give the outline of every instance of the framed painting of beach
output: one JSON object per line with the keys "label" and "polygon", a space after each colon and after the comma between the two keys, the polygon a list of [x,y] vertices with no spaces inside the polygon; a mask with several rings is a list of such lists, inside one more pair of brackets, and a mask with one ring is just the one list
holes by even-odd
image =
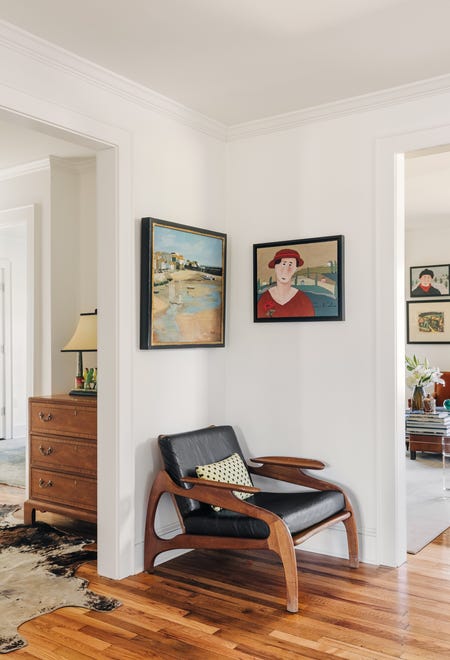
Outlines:
{"label": "framed painting of beach", "polygon": [[432,300],[426,301],[411,301],[407,302],[407,344],[450,344],[450,301]]}
{"label": "framed painting of beach", "polygon": [[254,322],[317,321],[344,320],[344,236],[334,236],[255,244],[253,248],[253,284]]}
{"label": "framed painting of beach", "polygon": [[209,347],[224,347],[225,341],[226,234],[147,217],[141,220],[141,264],[140,349]]}

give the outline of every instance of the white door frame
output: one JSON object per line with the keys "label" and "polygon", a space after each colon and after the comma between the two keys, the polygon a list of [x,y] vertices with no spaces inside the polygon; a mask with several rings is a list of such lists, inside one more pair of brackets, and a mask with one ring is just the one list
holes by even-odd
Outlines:
{"label": "white door frame", "polygon": [[135,559],[135,485],[134,452],[129,448],[133,438],[132,419],[132,378],[133,350],[136,344],[133,304],[134,298],[134,229],[132,209],[131,163],[132,143],[131,134],[115,125],[103,122],[48,101],[34,97],[8,85],[0,84],[0,110],[2,117],[9,116],[27,122],[28,127],[45,124],[47,131],[61,137],[61,133],[74,142],[81,141],[95,150],[102,149],[97,155],[98,207],[98,231],[101,238],[98,242],[98,273],[99,337],[98,364],[102,366],[102,385],[98,395],[98,570],[101,575],[118,579],[134,573]]}
{"label": "white door frame", "polygon": [[378,139],[376,146],[376,360],[376,401],[374,405],[376,430],[377,542],[377,563],[397,567],[406,561],[406,484],[404,450],[404,412],[405,390],[404,367],[405,331],[404,278],[405,259],[404,254],[405,231],[404,224],[404,154],[415,150],[439,147],[450,143],[450,125]]}
{"label": "white door frame", "polygon": [[2,311],[1,317],[3,321],[1,330],[0,344],[3,344],[1,362],[0,377],[2,381],[2,386],[3,393],[1,398],[0,405],[4,407],[3,419],[1,424],[0,437],[8,439],[12,437],[13,433],[12,392],[12,358],[11,335],[11,263],[6,259],[0,259],[0,267],[2,274],[0,281],[0,285],[3,289],[0,292]]}
{"label": "white door frame", "polygon": [[[37,336],[37,322],[35,308],[35,292],[39,290],[40,285],[36,246],[39,234],[36,205],[32,204],[24,206],[0,210],[0,227],[15,226],[22,223],[25,227],[26,239],[26,278],[27,302],[26,313],[27,317],[26,342],[27,357],[26,362],[27,367],[26,380],[26,397],[31,396],[34,392],[34,380],[35,348]],[[12,373],[7,374],[8,383],[11,383]],[[11,336],[5,338],[11,348]],[[12,398],[12,388],[7,386],[10,392]],[[6,331],[11,333],[11,327]],[[9,356],[11,370],[11,355],[10,358]]]}

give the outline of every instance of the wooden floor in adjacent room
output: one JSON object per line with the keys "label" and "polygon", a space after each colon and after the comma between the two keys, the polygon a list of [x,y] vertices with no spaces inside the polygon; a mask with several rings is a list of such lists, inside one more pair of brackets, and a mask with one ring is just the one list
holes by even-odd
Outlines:
{"label": "wooden floor in adjacent room", "polygon": [[272,553],[200,551],[191,552],[159,566],[153,575],[141,574],[118,581],[97,577],[95,563],[85,564],[78,570],[78,576],[88,579],[93,591],[116,597],[124,604],[111,613],[98,613],[76,608],[65,608],[23,624],[20,631],[28,640],[28,646],[11,654],[11,659],[74,660],[89,658],[127,660],[146,658],[201,659],[314,659],[345,658],[354,660],[384,658],[424,659],[428,660],[450,658],[450,529],[398,569],[363,565],[357,570],[348,569],[345,560],[299,551],[300,609],[298,615],[285,612],[285,592],[280,564]]}

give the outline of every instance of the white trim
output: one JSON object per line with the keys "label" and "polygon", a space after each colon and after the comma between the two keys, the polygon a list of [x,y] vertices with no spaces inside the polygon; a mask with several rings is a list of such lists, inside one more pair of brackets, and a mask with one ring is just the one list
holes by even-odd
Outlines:
{"label": "white trim", "polygon": [[50,158],[45,158],[43,159],[37,160],[11,167],[0,169],[0,181],[3,181],[21,176],[35,173],[41,171],[48,170],[50,167]]}
{"label": "white trim", "polygon": [[225,125],[185,106],[144,86],[130,80],[68,51],[15,26],[5,21],[0,20],[0,44],[31,59],[82,79],[88,83],[104,89],[110,93],[123,98],[127,101],[152,110],[171,118],[181,123],[220,140],[226,141],[227,131]]}
{"label": "white trim", "polygon": [[[35,317],[35,297],[40,285],[38,264],[37,247],[39,232],[36,207],[34,204],[8,209],[0,209],[0,225],[6,227],[21,224],[25,225],[26,241],[26,276],[27,280],[26,287],[26,350],[27,354],[26,365],[26,397],[34,395],[35,349],[38,340],[36,335],[39,324]],[[6,376],[8,384],[9,394],[12,398],[11,384],[12,374],[12,356],[10,356],[9,374],[7,370]],[[14,420],[12,420],[11,433],[14,427]],[[11,332],[11,327],[5,330]],[[10,404],[12,411],[12,400]],[[11,339],[9,343],[11,347]]]}
{"label": "white trim", "polygon": [[[7,259],[0,259],[0,268],[3,272],[3,278],[0,283],[3,287],[3,291],[1,292],[3,308],[3,334],[2,338],[4,347],[3,362],[3,371],[0,376],[3,380],[3,401],[0,401],[0,405],[4,405],[5,411],[3,432],[0,436],[9,439],[13,437],[12,380],[12,346],[11,342],[12,334],[11,327],[12,323],[11,318],[11,262]],[[2,225],[0,220],[0,227],[8,225]]]}
{"label": "white trim", "polygon": [[[162,538],[171,538],[183,532],[179,522],[174,522],[155,528],[156,534]],[[177,549],[163,552],[156,557],[155,562],[155,566],[162,564],[181,555],[192,551],[189,549]],[[136,571],[140,572],[144,571],[144,541],[137,543],[135,549],[135,558]]]}
{"label": "white trim", "polygon": [[49,157],[6,168],[0,169],[0,181],[3,181],[22,176],[42,171],[48,170],[53,166],[59,167],[68,170],[79,173],[95,168],[96,164],[96,160],[95,156],[89,157],[66,157],[68,158],[53,156]]}
{"label": "white trim", "polygon": [[404,300],[404,195],[403,154],[411,151],[450,144],[450,125],[378,139],[376,143],[376,196],[375,200],[376,216],[375,248],[376,260],[376,342],[374,364],[376,401],[373,409],[383,412],[375,416],[377,539],[377,563],[396,567],[406,561],[406,482],[404,452],[404,403],[405,399],[404,366],[405,309]]}
{"label": "white trim", "polygon": [[[326,529],[322,532],[313,536],[295,549],[297,550],[311,552],[337,557],[348,558],[348,546],[346,533],[343,523]],[[376,530],[372,528],[364,528],[358,531],[358,535],[360,555],[360,561],[369,564],[378,564],[376,548],[377,544],[376,534]]]}
{"label": "white trim", "polygon": [[126,78],[17,27],[5,21],[0,20],[0,44],[31,59],[70,74],[139,106],[149,109],[222,141],[231,141],[294,128],[307,123],[332,119],[358,113],[371,111],[384,107],[412,101],[432,95],[447,93],[450,89],[450,75],[443,75],[407,84],[273,116],[229,126],[206,116],[144,86]]}
{"label": "white trim", "polygon": [[436,94],[447,93],[450,89],[450,74],[436,77],[375,92],[348,98],[295,111],[234,125],[228,129],[228,141],[232,141],[295,128],[309,123],[343,117],[353,114],[372,111],[384,107],[412,101]]}
{"label": "white trim", "polygon": [[96,156],[86,157],[64,157],[50,156],[49,159],[50,165],[76,173],[81,173],[96,168]]}

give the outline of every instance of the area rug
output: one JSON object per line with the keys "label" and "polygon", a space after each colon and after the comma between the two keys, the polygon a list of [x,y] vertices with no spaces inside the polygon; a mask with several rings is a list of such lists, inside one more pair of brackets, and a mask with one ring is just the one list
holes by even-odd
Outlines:
{"label": "area rug", "polygon": [[83,547],[92,540],[63,532],[44,523],[39,523],[35,526],[11,525],[12,515],[18,507],[4,505],[0,507],[0,653],[4,654],[28,645],[26,641],[16,630],[23,622],[65,606],[77,606],[100,611],[111,611],[120,605],[120,601],[97,594],[87,589],[88,582],[73,576],[81,564],[96,558],[96,552]]}
{"label": "area rug", "polygon": [[[406,459],[407,499],[407,552],[414,555],[421,550],[450,526],[450,491],[444,493],[443,482],[442,456],[426,452],[417,452],[416,460],[411,461],[408,455]],[[446,469],[447,475],[447,484],[450,485],[450,459],[447,458]]]}

